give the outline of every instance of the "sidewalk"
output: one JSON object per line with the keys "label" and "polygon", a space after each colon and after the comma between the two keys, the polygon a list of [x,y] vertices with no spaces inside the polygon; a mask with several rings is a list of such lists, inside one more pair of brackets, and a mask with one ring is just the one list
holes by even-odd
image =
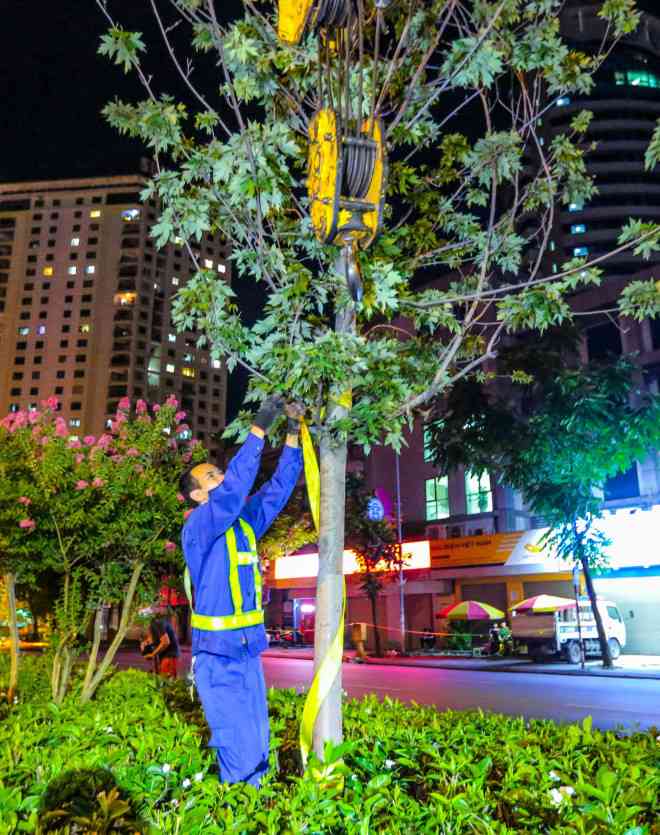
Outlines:
{"label": "sidewalk", "polygon": [[[368,657],[364,664],[384,666],[407,666],[470,671],[511,672],[531,674],[587,676],[660,680],[660,656],[623,655],[616,661],[613,669],[603,669],[599,658],[587,661],[584,673],[578,665],[571,665],[564,662],[535,663],[525,658],[492,658],[442,656],[428,653],[419,655],[393,656],[378,658]],[[271,647],[263,653],[263,657],[286,658],[300,660],[313,660],[313,647],[289,648]],[[344,658],[355,664],[356,654],[354,650],[344,650]]]}

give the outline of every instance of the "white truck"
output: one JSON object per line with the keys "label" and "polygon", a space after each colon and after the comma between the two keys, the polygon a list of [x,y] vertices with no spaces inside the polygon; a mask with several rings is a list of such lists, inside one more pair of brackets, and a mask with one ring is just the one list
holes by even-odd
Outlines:
{"label": "white truck", "polygon": [[[535,613],[512,613],[511,628],[514,645],[514,649],[527,654],[536,661],[551,657],[559,656],[573,664],[579,663],[581,659],[577,614],[577,606],[568,608],[545,614]],[[607,637],[612,658],[617,659],[626,643],[626,629],[616,603],[598,598],[597,602]],[[600,649],[595,620],[588,598],[581,598],[579,604],[581,632],[586,656],[600,656]]]}

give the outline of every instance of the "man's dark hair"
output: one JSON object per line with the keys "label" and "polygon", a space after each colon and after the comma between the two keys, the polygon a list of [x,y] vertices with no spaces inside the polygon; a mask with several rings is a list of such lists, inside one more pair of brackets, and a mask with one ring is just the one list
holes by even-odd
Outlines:
{"label": "man's dark hair", "polygon": [[179,479],[179,485],[180,491],[187,501],[191,502],[190,495],[191,491],[198,489],[199,485],[196,479],[192,474],[192,472],[199,464],[193,464],[187,468],[181,475]]}

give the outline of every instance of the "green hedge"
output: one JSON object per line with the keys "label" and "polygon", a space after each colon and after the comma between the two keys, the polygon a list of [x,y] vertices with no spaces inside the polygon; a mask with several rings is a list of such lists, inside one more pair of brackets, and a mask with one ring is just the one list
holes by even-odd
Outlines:
{"label": "green hedge", "polygon": [[526,721],[478,712],[456,713],[368,698],[345,704],[345,745],[330,754],[345,777],[343,790],[319,785],[310,775],[300,776],[296,734],[302,697],[290,691],[271,691],[272,774],[260,792],[246,786],[225,787],[218,783],[213,758],[205,748],[206,729],[198,703],[192,702],[183,682],[165,683],[139,671],[118,672],[100,689],[97,699],[82,709],[72,698],[59,708],[47,702],[46,668],[40,659],[26,659],[23,666],[22,699],[0,722],[0,833],[49,832],[260,833],[356,833],[583,833],[660,834],[660,744],[655,732],[628,736],[594,731],[588,719],[579,726],[560,726],[548,721]]}

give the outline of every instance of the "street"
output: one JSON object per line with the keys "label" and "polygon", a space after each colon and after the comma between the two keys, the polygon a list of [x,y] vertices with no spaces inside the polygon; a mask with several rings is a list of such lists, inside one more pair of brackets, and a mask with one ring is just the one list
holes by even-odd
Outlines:
{"label": "street", "polygon": [[[660,728],[660,680],[651,680],[489,672],[352,664],[343,664],[343,687],[352,698],[375,692],[381,698],[387,695],[397,699],[435,705],[440,709],[462,710],[476,708],[532,718],[546,718],[564,722],[577,721],[588,715],[592,716],[594,725],[602,729],[612,729],[622,726],[629,730],[653,727]],[[308,660],[281,658],[264,656],[263,661],[268,686],[308,688],[312,675],[312,662]]]}

